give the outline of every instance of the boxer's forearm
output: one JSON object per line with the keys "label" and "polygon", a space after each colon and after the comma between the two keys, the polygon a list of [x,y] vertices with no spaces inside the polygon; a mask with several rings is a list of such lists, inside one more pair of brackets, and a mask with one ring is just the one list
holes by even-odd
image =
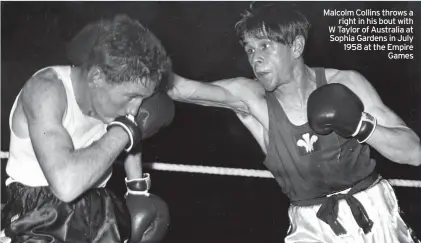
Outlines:
{"label": "boxer's forearm", "polygon": [[372,85],[360,74],[354,71],[348,72],[341,72],[341,75],[336,78],[338,82],[344,84],[354,92],[361,100],[363,104],[365,112],[373,116],[377,121],[377,125],[372,135],[366,142],[374,148],[381,154],[388,159],[394,162],[402,164],[420,165],[421,161],[421,150],[419,137],[410,129],[406,126],[404,122],[399,116],[383,103],[379,95]]}
{"label": "boxer's forearm", "polygon": [[173,99],[177,101],[196,104],[198,105],[220,107],[244,111],[248,109],[245,104],[242,100],[235,96],[224,87],[225,82],[227,84],[233,81],[228,79],[224,80],[216,81],[207,83],[188,79],[175,74],[174,73],[173,78],[172,88],[168,91],[168,95]]}
{"label": "boxer's forearm", "polygon": [[396,127],[394,128],[384,127],[378,124],[372,136],[366,142],[375,149],[382,155],[388,159],[396,163],[413,165],[417,166],[421,164],[421,151],[420,140],[416,133],[410,129],[406,127]]}
{"label": "boxer's forearm", "polygon": [[[226,95],[222,89],[214,88],[209,84],[203,83],[199,81],[187,79],[176,74],[173,74],[173,83],[172,88],[168,91],[168,95],[173,99],[178,101],[196,103],[206,105],[206,102],[209,101],[223,100]],[[212,90],[214,92],[208,92]]]}
{"label": "boxer's forearm", "polygon": [[129,154],[125,160],[124,162],[124,166],[127,178],[127,180],[139,179],[142,178],[142,166],[141,153],[136,153],[138,154]]}
{"label": "boxer's forearm", "polygon": [[129,138],[126,132],[120,127],[113,127],[99,140],[95,142],[91,145],[85,148],[72,151],[69,155],[65,162],[65,166],[62,166],[54,172],[56,174],[53,189],[59,198],[64,201],[72,201],[87,190],[94,186],[103,175],[110,167],[129,141]]}

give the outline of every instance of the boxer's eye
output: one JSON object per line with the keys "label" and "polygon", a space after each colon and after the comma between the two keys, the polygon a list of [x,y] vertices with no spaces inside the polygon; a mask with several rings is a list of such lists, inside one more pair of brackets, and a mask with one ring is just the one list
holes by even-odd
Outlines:
{"label": "boxer's eye", "polygon": [[126,102],[130,102],[137,97],[134,95],[125,95],[124,98]]}
{"label": "boxer's eye", "polygon": [[262,50],[265,50],[269,48],[270,46],[270,44],[269,43],[265,43],[261,45]]}
{"label": "boxer's eye", "polygon": [[246,51],[247,54],[252,54],[254,51],[255,50],[251,48],[247,48]]}

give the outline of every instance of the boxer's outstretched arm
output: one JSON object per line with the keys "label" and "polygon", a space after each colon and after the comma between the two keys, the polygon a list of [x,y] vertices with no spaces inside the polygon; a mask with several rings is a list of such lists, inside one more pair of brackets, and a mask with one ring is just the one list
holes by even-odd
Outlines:
{"label": "boxer's outstretched arm", "polygon": [[398,163],[414,165],[421,165],[421,149],[420,140],[417,134],[405,124],[403,120],[389,108],[385,106],[375,89],[361,74],[353,71],[341,71],[332,78],[349,87],[353,92],[357,94],[362,101],[366,112],[374,116],[377,120],[377,126],[373,134],[367,141],[367,143],[377,150],[381,154],[392,161]]}
{"label": "boxer's outstretched arm", "polygon": [[67,103],[65,90],[61,81],[60,82],[53,70],[47,70],[32,77],[24,87],[21,95],[21,99],[28,126],[29,135],[37,158],[49,184],[54,194],[61,200],[67,202],[71,201],[93,186],[112,164],[115,159],[123,149],[129,140],[127,133],[122,128],[116,127],[111,129],[102,138],[86,148],[76,150],[73,145],[72,140],[69,134],[62,124],[62,119],[66,109]]}
{"label": "boxer's outstretched arm", "polygon": [[189,79],[180,76],[176,74],[173,74],[172,87],[168,92],[169,95],[173,100],[207,106],[211,106],[227,108],[237,111],[250,112],[247,101],[252,100],[257,96],[260,90],[258,84],[253,80],[245,78],[237,78],[227,79],[210,82],[202,82]]}
{"label": "boxer's outstretched arm", "polygon": [[263,99],[265,92],[264,88],[259,83],[254,80],[243,78],[236,78],[221,80],[210,82],[202,82],[188,79],[174,74],[173,83],[172,87],[168,92],[169,96],[173,99],[178,101],[190,103],[207,106],[211,106],[228,108],[236,112],[239,119],[244,124],[254,137],[265,153],[266,153],[266,146],[264,142],[264,126],[265,122],[260,120],[256,116],[256,110],[262,110],[258,104]]}

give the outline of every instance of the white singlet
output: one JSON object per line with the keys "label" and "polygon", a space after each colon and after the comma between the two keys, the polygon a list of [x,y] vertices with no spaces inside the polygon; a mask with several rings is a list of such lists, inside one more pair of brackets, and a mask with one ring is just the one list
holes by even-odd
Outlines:
{"label": "white singlet", "polygon": [[[72,81],[70,77],[71,71],[71,66],[55,66],[42,69],[33,75],[43,70],[50,68],[54,69],[65,88],[67,99],[67,106],[63,120],[63,125],[71,136],[75,150],[89,146],[93,142],[97,140],[106,133],[106,124],[98,120],[83,114],[78,105],[73,90]],[[9,177],[6,181],[6,186],[13,182],[19,182],[27,186],[35,187],[42,186],[48,186],[48,183],[42,171],[35,154],[29,137],[18,137],[14,132],[12,128],[12,120],[20,94],[20,92],[14,102],[9,118],[10,136],[9,159],[6,167],[6,171]],[[111,167],[98,182],[94,187],[104,187],[111,176],[112,171]]]}

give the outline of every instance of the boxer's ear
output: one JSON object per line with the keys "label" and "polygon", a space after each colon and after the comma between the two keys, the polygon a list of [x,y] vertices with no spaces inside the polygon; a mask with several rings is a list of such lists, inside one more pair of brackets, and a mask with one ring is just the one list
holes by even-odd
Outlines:
{"label": "boxer's ear", "polygon": [[100,68],[96,66],[93,66],[89,69],[88,74],[88,85],[91,87],[101,87],[106,83],[105,76],[101,69]]}
{"label": "boxer's ear", "polygon": [[291,48],[293,55],[294,58],[298,58],[303,55],[305,44],[305,39],[302,35],[298,35],[293,42],[291,46]]}

